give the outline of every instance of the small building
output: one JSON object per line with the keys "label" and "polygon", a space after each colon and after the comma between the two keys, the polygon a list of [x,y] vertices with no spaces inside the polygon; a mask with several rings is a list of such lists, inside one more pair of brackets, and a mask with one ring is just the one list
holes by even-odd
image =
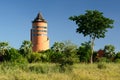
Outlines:
{"label": "small building", "polygon": [[103,49],[102,51],[101,48],[97,53],[97,57],[99,58],[103,57],[105,53]]}

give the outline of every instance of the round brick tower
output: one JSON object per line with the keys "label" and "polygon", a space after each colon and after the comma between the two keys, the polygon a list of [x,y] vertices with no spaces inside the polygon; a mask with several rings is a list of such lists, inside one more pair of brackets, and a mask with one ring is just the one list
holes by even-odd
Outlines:
{"label": "round brick tower", "polygon": [[34,53],[35,52],[42,51],[49,49],[49,40],[47,34],[47,22],[42,16],[39,12],[37,16],[32,22],[32,26],[31,33],[31,41],[33,45],[32,49]]}

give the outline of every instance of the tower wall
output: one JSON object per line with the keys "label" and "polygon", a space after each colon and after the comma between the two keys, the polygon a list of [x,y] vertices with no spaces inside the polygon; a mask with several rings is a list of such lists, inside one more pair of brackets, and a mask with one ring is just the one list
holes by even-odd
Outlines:
{"label": "tower wall", "polygon": [[49,40],[47,34],[47,22],[43,21],[35,21],[32,23],[31,36],[31,41],[33,45],[32,49],[34,52],[43,51],[49,49]]}

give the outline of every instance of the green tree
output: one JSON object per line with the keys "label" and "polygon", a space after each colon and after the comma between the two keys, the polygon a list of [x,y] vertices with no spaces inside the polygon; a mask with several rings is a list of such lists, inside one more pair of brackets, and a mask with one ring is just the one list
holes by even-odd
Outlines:
{"label": "green tree", "polygon": [[33,53],[32,52],[32,43],[30,41],[24,40],[22,43],[21,47],[20,48],[20,53],[25,57],[29,54]]}
{"label": "green tree", "polygon": [[64,51],[65,44],[62,42],[55,42],[51,48],[52,50],[56,52],[60,52]]}
{"label": "green tree", "polygon": [[52,47],[51,50],[53,50],[51,54],[50,55],[52,59],[52,61],[59,61],[57,62],[64,65],[65,64],[70,64],[68,63],[72,64],[78,60],[77,53],[77,46],[70,41],[66,41],[64,42],[55,42]]}
{"label": "green tree", "polygon": [[19,54],[18,50],[14,48],[9,48],[11,49],[6,50],[4,57],[4,60],[7,61],[14,61],[18,59],[19,59],[19,57],[23,56]]}
{"label": "green tree", "polygon": [[105,45],[104,50],[105,53],[104,56],[109,59],[113,60],[115,56],[115,47],[112,45]]}
{"label": "green tree", "polygon": [[71,71],[73,69],[72,66],[73,64],[79,61],[79,59],[77,55],[77,46],[70,41],[65,41],[67,42],[64,42],[65,47],[64,45],[64,51],[62,52],[62,56],[59,62],[61,68],[63,72],[66,71]]}
{"label": "green tree", "polygon": [[115,57],[116,59],[120,59],[120,52],[117,52],[116,56]]}
{"label": "green tree", "polygon": [[71,70],[72,70],[72,66],[74,63],[79,61],[79,59],[77,55],[77,46],[71,42],[70,41],[67,41],[63,42],[55,42],[52,47],[51,50],[53,50],[49,52],[51,52],[49,55],[49,57],[51,61],[59,64],[62,71]]}
{"label": "green tree", "polygon": [[68,65],[66,64],[70,65],[74,65],[72,64],[79,61],[79,59],[77,55],[77,46],[70,41],[66,41],[65,43],[64,41],[65,47],[65,48],[63,52],[63,56],[61,64],[64,65]]}
{"label": "green tree", "polygon": [[48,59],[46,59],[50,62],[55,63],[59,63],[61,60],[63,53],[59,51],[55,51],[51,49],[50,49],[46,51],[46,55]]}
{"label": "green tree", "polygon": [[114,62],[120,63],[120,52],[117,52],[115,56]]}
{"label": "green tree", "polygon": [[84,42],[86,43],[82,43],[80,47],[78,48],[78,52],[76,53],[80,56],[79,57],[80,62],[89,62],[90,58],[91,53],[90,55],[91,51],[90,42]]}
{"label": "green tree", "polygon": [[64,42],[55,42],[49,51],[48,53],[47,51],[48,55],[46,56],[49,56],[49,61],[52,62],[59,63],[60,62],[62,57],[63,57],[63,51],[65,50],[65,46]]}
{"label": "green tree", "polygon": [[100,39],[98,38],[104,38],[105,37],[105,33],[109,30],[106,29],[110,28],[114,28],[113,27],[112,25],[114,21],[111,19],[104,17],[102,12],[100,12],[96,10],[87,10],[85,14],[84,15],[74,16],[69,17],[70,20],[75,21],[78,26],[78,29],[77,27],[76,32],[81,33],[86,37],[87,36],[89,36],[91,40],[91,60],[90,60],[92,64],[93,62],[92,58],[93,56],[94,42],[96,38]]}
{"label": "green tree", "polygon": [[29,63],[40,62],[41,60],[41,55],[43,55],[37,52],[34,52],[30,54],[27,56],[27,59]]}
{"label": "green tree", "polygon": [[5,53],[5,49],[6,51],[9,47],[9,46],[8,42],[0,42],[0,55],[4,55]]}

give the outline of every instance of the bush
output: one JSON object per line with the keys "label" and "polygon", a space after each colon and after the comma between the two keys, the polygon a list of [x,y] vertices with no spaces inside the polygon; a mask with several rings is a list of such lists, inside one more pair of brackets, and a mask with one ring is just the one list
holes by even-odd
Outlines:
{"label": "bush", "polygon": [[110,60],[109,59],[105,57],[102,57],[97,60],[100,62],[110,62]]}
{"label": "bush", "polygon": [[100,62],[100,64],[99,62],[97,66],[98,68],[99,69],[106,69],[107,68],[105,63],[104,62]]}
{"label": "bush", "polygon": [[49,61],[55,63],[59,63],[60,62],[62,57],[62,53],[60,52],[53,52],[49,54],[48,53],[49,59]]}
{"label": "bush", "polygon": [[17,60],[22,58],[22,55],[18,52],[19,51],[13,48],[6,50],[4,57],[3,55],[4,61],[12,61],[13,62]]}
{"label": "bush", "polygon": [[51,64],[46,63],[42,64],[36,64],[29,66],[29,69],[30,71],[38,74],[38,73],[42,73],[42,74],[46,73],[50,73],[54,72],[52,73],[60,72],[60,67],[58,65],[54,64]]}
{"label": "bush", "polygon": [[64,72],[71,72],[73,70],[73,66],[71,65],[60,65],[60,70],[58,71],[63,73]]}
{"label": "bush", "polygon": [[43,67],[39,65],[35,65],[37,66],[30,66],[29,69],[31,72],[40,73],[47,73],[48,69],[48,67]]}
{"label": "bush", "polygon": [[27,54],[27,58],[29,63],[36,62],[40,62],[41,60],[41,54],[39,53],[32,53],[28,55]]}
{"label": "bush", "polygon": [[27,60],[26,60],[22,58],[23,59],[18,62],[18,60],[13,62],[7,62],[5,61],[1,63],[1,69],[4,71],[6,71],[10,69],[13,70],[18,68],[21,69],[26,70],[27,68],[28,63]]}
{"label": "bush", "polygon": [[120,59],[115,59],[114,63],[115,62],[116,63],[120,63]]}
{"label": "bush", "polygon": [[44,62],[50,62],[49,57],[47,54],[48,53],[42,53],[41,56],[41,61]]}

